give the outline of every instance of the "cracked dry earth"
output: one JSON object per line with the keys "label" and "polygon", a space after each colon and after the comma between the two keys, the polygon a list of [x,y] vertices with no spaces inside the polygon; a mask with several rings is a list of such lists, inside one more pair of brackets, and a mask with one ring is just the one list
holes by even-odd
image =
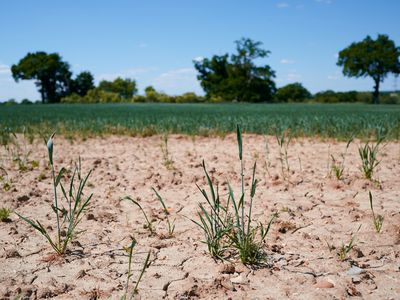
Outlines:
{"label": "cracked dry earth", "polygon": [[[94,192],[93,199],[79,227],[83,231],[70,246],[68,255],[56,257],[44,238],[12,213],[8,222],[0,222],[0,299],[12,299],[19,295],[24,299],[52,298],[57,299],[118,299],[123,295],[128,271],[128,255],[122,248],[130,244],[131,235],[137,239],[133,260],[132,284],[137,279],[147,252],[151,251],[151,264],[144,275],[136,297],[146,299],[400,299],[400,146],[398,142],[388,142],[379,154],[380,163],[373,182],[363,179],[357,147],[362,142],[356,141],[350,145],[345,164],[344,178],[340,181],[328,176],[329,154],[339,157],[346,147],[346,143],[329,140],[299,138],[292,141],[287,152],[291,171],[288,179],[282,178],[278,146],[274,137],[243,135],[246,182],[250,182],[251,168],[254,159],[258,162],[256,177],[260,180],[254,202],[254,220],[266,223],[275,211],[279,214],[266,239],[265,249],[268,254],[269,265],[261,268],[249,268],[234,260],[227,262],[215,261],[208,255],[206,245],[202,243],[202,233],[190,219],[195,218],[198,205],[203,199],[195,184],[207,188],[201,164],[203,158],[215,183],[219,184],[221,197],[226,199],[228,180],[237,193],[240,187],[239,166],[235,134],[224,137],[189,137],[171,134],[168,141],[169,154],[174,163],[167,168],[161,148],[163,139],[159,136],[141,137],[113,136],[71,142],[57,135],[54,142],[55,168],[71,168],[74,160],[81,156],[83,173],[93,170],[86,193]],[[28,159],[40,162],[38,166],[22,173],[10,159],[5,149],[1,150],[1,164],[8,174],[3,174],[3,181],[12,182],[9,191],[1,190],[1,207],[7,207],[24,215],[38,220],[55,235],[55,218],[51,211],[52,191],[50,172],[47,166],[47,148],[36,140],[27,150],[33,150]],[[174,237],[167,238],[167,226],[160,204],[152,191],[152,186],[163,196],[176,226]],[[137,198],[151,218],[156,231],[156,235],[149,235],[139,208],[126,201],[119,200],[127,195]],[[375,232],[369,205],[368,190],[373,194],[375,213],[385,216],[381,234]],[[355,245],[344,261],[336,256],[340,246],[349,242],[355,233]],[[270,151],[266,155],[266,139]]]}

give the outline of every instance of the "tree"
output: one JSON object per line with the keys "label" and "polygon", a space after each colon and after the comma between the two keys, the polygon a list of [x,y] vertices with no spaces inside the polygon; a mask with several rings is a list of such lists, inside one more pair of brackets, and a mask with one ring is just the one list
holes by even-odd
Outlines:
{"label": "tree", "polygon": [[215,55],[210,59],[205,59],[194,61],[195,68],[199,73],[197,77],[199,79],[208,99],[222,99],[230,101],[243,101],[256,102],[271,101],[272,97],[276,90],[275,84],[272,79],[275,77],[275,73],[268,65],[258,66],[255,64],[255,60],[267,57],[271,53],[261,48],[262,43],[253,41],[247,38],[243,38],[240,40],[236,41],[236,54],[231,55],[227,54],[220,56]]}
{"label": "tree", "polygon": [[301,83],[292,83],[278,89],[275,95],[275,98],[280,102],[302,102],[312,97],[311,93],[304,87],[303,87]]}
{"label": "tree", "polygon": [[119,77],[114,80],[115,81],[110,81],[102,80],[100,83],[98,88],[101,90],[118,94],[121,98],[125,99],[129,99],[130,98],[137,93],[136,81],[128,78],[126,80]]}
{"label": "tree", "polygon": [[375,104],[379,104],[379,89],[380,83],[384,81],[388,74],[392,73],[396,75],[400,74],[400,63],[399,59],[400,55],[400,48],[395,45],[394,41],[390,40],[387,35],[379,35],[375,41],[369,35],[362,42],[355,42],[346,48],[339,52],[339,55],[337,65],[342,66],[344,75],[350,77],[370,77],[374,80],[373,103]]}
{"label": "tree", "polygon": [[90,90],[95,88],[94,83],[94,79],[93,75],[89,72],[88,71],[84,71],[80,73],[79,73],[73,81],[72,79],[71,86],[71,93],[75,93],[81,96],[85,96],[89,90]]}
{"label": "tree", "polygon": [[44,52],[37,52],[33,53],[29,53],[16,64],[11,67],[12,75],[15,81],[24,80],[36,80],[35,84],[39,89],[43,103],[48,102],[59,102],[61,98],[69,93],[69,87],[72,75],[69,69],[69,64],[63,61],[60,55],[56,53],[48,54]]}

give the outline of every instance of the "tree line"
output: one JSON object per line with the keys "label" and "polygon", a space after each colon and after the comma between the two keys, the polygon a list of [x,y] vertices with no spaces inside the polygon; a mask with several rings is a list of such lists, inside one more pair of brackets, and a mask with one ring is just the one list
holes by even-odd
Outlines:
{"label": "tree line", "polygon": [[301,102],[312,99],[317,102],[368,102],[379,104],[380,85],[389,74],[400,75],[400,48],[386,35],[379,35],[375,40],[368,36],[360,42],[355,42],[339,52],[337,65],[342,67],[344,75],[350,77],[372,77],[374,84],[374,89],[371,97],[361,97],[358,92],[338,93],[331,91],[320,92],[313,96],[301,83],[294,83],[277,89],[274,81],[275,71],[267,64],[256,64],[266,58],[271,52],[262,48],[262,43],[244,37],[236,42],[236,52],[231,54],[218,55],[193,61],[194,66],[198,73],[197,77],[206,95],[201,97],[193,93],[187,93],[177,96],[171,96],[155,90],[152,86],[147,87],[144,95],[138,95],[136,81],[128,78],[118,78],[112,81],[103,80],[95,87],[93,75],[88,71],[81,72],[74,77],[67,62],[63,61],[60,55],[56,53],[48,54],[44,52],[29,53],[11,68],[13,78],[17,81],[22,80],[34,80],[40,94],[43,103],[51,103],[64,102],[68,103],[83,102]]}

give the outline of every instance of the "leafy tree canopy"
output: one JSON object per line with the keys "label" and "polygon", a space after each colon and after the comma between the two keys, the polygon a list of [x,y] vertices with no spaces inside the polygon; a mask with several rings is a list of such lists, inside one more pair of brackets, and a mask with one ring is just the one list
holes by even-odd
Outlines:
{"label": "leafy tree canopy", "polygon": [[375,83],[373,97],[373,101],[375,104],[379,103],[379,84],[382,83],[389,73],[400,74],[400,63],[399,59],[400,55],[400,48],[395,45],[394,41],[390,40],[387,35],[379,35],[375,41],[369,35],[362,42],[355,42],[346,48],[339,52],[339,55],[337,65],[342,66],[344,75],[350,77],[371,77]]}
{"label": "leafy tree canopy", "polygon": [[221,56],[215,55],[210,59],[205,59],[194,61],[194,65],[198,73],[197,78],[201,81],[201,85],[206,93],[206,97],[211,100],[220,99],[231,101],[243,101],[256,102],[271,101],[276,89],[274,81],[275,73],[268,65],[258,66],[255,64],[255,60],[265,58],[271,53],[261,48],[262,43],[246,38],[236,41],[236,53],[231,55],[227,54]]}
{"label": "leafy tree canopy", "polygon": [[24,80],[35,80],[36,85],[39,89],[43,103],[48,102],[59,102],[62,97],[69,93],[69,86],[72,74],[70,71],[70,67],[68,63],[63,61],[60,55],[56,53],[48,54],[44,52],[36,52],[34,53],[29,53],[16,64],[11,67],[12,75],[15,81]]}
{"label": "leafy tree canopy", "polygon": [[93,89],[95,88],[93,75],[88,71],[83,71],[77,75],[75,79],[71,81],[71,93],[75,93],[81,96],[85,96],[89,90]]}
{"label": "leafy tree canopy", "polygon": [[99,85],[98,89],[108,92],[114,93],[118,94],[121,98],[125,99],[129,99],[130,98],[137,93],[137,88],[135,80],[127,78],[125,79],[119,77],[112,81],[108,81],[104,80],[99,83]]}
{"label": "leafy tree canopy", "polygon": [[300,83],[292,83],[278,89],[275,95],[276,100],[280,102],[302,102],[312,97],[311,93]]}

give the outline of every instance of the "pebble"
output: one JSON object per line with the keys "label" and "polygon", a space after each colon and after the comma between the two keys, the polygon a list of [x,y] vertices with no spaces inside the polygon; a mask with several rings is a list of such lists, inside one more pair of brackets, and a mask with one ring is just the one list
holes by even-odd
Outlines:
{"label": "pebble", "polygon": [[9,249],[11,250],[6,250],[5,253],[6,258],[10,258],[21,257],[21,256],[17,250],[15,249]]}
{"label": "pebble", "polygon": [[235,266],[232,264],[224,264],[222,265],[221,265],[219,269],[220,273],[225,274],[231,274],[235,273]]}
{"label": "pebble", "polygon": [[356,266],[352,266],[347,272],[347,275],[354,276],[354,275],[358,275],[365,272],[365,270]]}
{"label": "pebble", "polygon": [[234,284],[242,284],[246,283],[247,280],[243,277],[245,276],[240,275],[238,276],[230,279],[230,281]]}
{"label": "pebble", "polygon": [[222,278],[220,282],[221,286],[228,290],[232,291],[236,291],[235,290],[234,286],[230,279],[225,278]]}
{"label": "pebble", "polygon": [[29,200],[31,198],[29,196],[25,195],[17,197],[17,201],[21,202],[25,202]]}
{"label": "pebble", "polygon": [[357,284],[361,283],[362,280],[361,279],[359,276],[356,276],[352,277],[352,283]]}
{"label": "pebble", "polygon": [[316,288],[333,288],[334,286],[334,284],[328,281],[323,280],[318,282],[313,286]]}

